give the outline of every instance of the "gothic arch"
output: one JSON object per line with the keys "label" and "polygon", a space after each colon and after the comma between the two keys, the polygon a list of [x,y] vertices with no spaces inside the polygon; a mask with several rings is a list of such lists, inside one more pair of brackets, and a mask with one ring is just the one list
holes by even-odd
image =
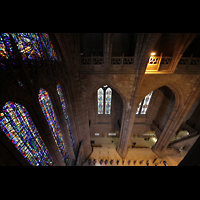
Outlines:
{"label": "gothic arch", "polygon": [[122,100],[123,104],[123,108],[125,107],[127,100],[125,97],[125,95],[123,95],[123,91],[112,83],[113,82],[105,80],[103,81],[100,83],[99,83],[94,86],[92,86],[92,87],[87,94],[85,100],[85,105],[86,105],[85,109],[88,110],[89,102],[90,99],[99,88],[105,86],[103,85],[107,85],[115,90],[120,96]]}
{"label": "gothic arch", "polygon": [[[25,107],[31,118],[41,137],[48,149],[50,154],[55,162],[56,163],[59,165],[63,165],[61,160],[56,153],[58,151],[54,141],[51,133],[45,118],[43,115],[42,110],[40,110],[39,103],[39,101],[37,106],[36,101],[33,101],[30,103],[31,98],[25,98],[27,99],[12,97],[8,99],[7,98],[0,101],[0,113],[5,103],[9,101],[12,102],[19,104],[24,107]],[[10,141],[7,138],[3,141],[7,144],[5,145],[11,145]],[[21,154],[17,153],[16,155],[18,155],[18,159],[22,159],[22,158]],[[14,152],[19,151],[14,148]],[[52,136],[52,140],[51,138]]]}
{"label": "gothic arch", "polygon": [[154,91],[159,88],[165,86],[167,87],[174,93],[175,97],[175,101],[174,110],[178,110],[180,108],[184,106],[185,98],[182,90],[175,82],[171,82],[169,83],[161,84],[158,86],[155,87],[157,88],[153,88],[146,93],[145,94],[142,98],[140,97],[141,98],[137,101],[137,105],[139,104],[142,99],[143,101],[143,97],[144,98],[146,94],[151,93],[149,92]]}
{"label": "gothic arch", "polygon": [[[99,88],[105,86],[103,85],[108,85],[110,87],[118,93],[122,100],[123,109],[122,112],[121,125],[121,129],[120,129],[121,131],[123,127],[125,114],[127,105],[126,104],[127,101],[120,88],[119,88],[115,85],[113,84],[109,81],[103,80],[105,81],[103,81],[99,83],[94,86],[92,86],[92,89],[88,91],[87,95],[85,99],[85,110],[87,121],[89,121],[89,115],[88,110],[89,106],[89,102],[92,96],[96,94],[96,93]],[[89,122],[87,125],[89,129]],[[90,137],[90,133],[88,136]]]}

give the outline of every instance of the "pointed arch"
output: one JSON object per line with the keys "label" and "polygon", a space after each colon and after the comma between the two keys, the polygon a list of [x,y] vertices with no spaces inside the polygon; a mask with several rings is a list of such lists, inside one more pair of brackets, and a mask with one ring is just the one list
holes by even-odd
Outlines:
{"label": "pointed arch", "polygon": [[65,145],[62,133],[56,116],[55,113],[50,97],[47,91],[41,88],[39,91],[38,99],[43,112],[43,114],[44,114],[48,124],[53,136],[56,143],[64,161],[68,166],[70,157],[69,156],[66,145]]}
{"label": "pointed arch", "polygon": [[64,114],[67,127],[68,131],[72,146],[74,149],[74,138],[72,133],[71,126],[68,114],[67,107],[67,103],[66,105],[64,97],[60,83],[57,83],[57,92],[61,103],[62,109]]}
{"label": "pointed arch", "polygon": [[124,90],[115,84],[109,79],[108,80],[104,80],[101,82],[96,83],[98,84],[90,85],[92,86],[88,89],[88,93],[86,94],[86,98],[84,100],[87,106],[84,108],[87,110],[89,105],[89,101],[93,94],[95,93],[99,94],[97,92],[99,88],[102,88],[102,86],[108,85],[118,93],[122,99],[123,103],[123,107],[124,106],[127,104],[128,100],[125,95]]}
{"label": "pointed arch", "polygon": [[51,157],[46,146],[45,145],[37,130],[26,108],[21,105],[17,103],[12,102],[8,101],[4,106],[1,113],[0,114],[0,124],[1,128],[6,135],[20,152],[27,161],[32,165],[37,166],[42,165],[40,166],[54,165]]}

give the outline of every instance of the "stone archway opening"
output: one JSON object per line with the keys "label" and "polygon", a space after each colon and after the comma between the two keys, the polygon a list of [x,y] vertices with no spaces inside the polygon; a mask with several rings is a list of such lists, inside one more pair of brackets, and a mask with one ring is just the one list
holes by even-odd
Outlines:
{"label": "stone archway opening", "polygon": [[[163,86],[158,88],[146,95],[139,104],[137,111],[136,110],[136,115],[132,132],[131,143],[132,144],[136,147],[142,147],[151,148],[155,145],[159,138],[161,133],[165,126],[174,108],[175,104],[175,96],[173,92],[170,88],[166,86]],[[149,102],[148,103],[146,99],[150,93],[152,93],[153,94],[149,97],[151,98]]]}

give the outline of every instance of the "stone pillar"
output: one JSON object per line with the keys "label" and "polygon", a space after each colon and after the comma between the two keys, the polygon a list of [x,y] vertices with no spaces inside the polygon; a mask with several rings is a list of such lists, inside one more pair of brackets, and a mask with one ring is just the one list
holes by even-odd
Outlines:
{"label": "stone pillar", "polygon": [[122,120],[122,124],[120,133],[119,142],[117,149],[118,154],[124,159],[128,151],[128,141],[131,135],[135,117],[136,110],[138,105],[136,104],[140,86],[141,84],[142,78],[145,72],[148,61],[150,54],[157,42],[161,35],[160,33],[152,34],[153,33],[150,33],[146,34],[142,34],[138,36],[135,53],[134,60],[134,65],[136,66],[135,79],[134,81],[133,88],[131,96],[130,101],[126,103],[124,110],[124,115]]}
{"label": "stone pillar", "polygon": [[128,141],[131,135],[133,125],[135,116],[131,113],[135,112],[131,109],[130,104],[129,102],[128,104],[124,106],[126,108],[123,108],[124,115],[122,121],[120,134],[118,148],[117,146],[117,150],[118,154],[122,157],[123,160],[125,158],[128,151],[127,145],[128,147]]}

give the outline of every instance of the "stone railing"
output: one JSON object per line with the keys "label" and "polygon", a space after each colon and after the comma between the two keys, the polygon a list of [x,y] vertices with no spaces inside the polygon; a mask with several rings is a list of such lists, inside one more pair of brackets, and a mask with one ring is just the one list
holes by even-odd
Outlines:
{"label": "stone railing", "polygon": [[133,65],[134,63],[134,57],[112,57],[111,62],[112,65]]}
{"label": "stone railing", "polygon": [[167,65],[171,63],[172,59],[172,57],[162,57],[161,62],[160,64],[163,65]]}
{"label": "stone railing", "polygon": [[81,57],[81,65],[102,65],[103,63],[103,57]]}
{"label": "stone railing", "polygon": [[[170,70],[170,65],[172,61],[172,57],[166,57],[168,56],[162,57],[162,55],[160,56],[150,56],[147,66],[146,71],[147,75],[149,73],[159,73],[166,72],[171,73]],[[190,57],[182,57],[179,61],[177,65],[176,69],[174,73],[196,73],[200,72],[200,58]],[[109,67],[111,72],[112,71],[118,71],[129,70],[134,71],[134,57],[126,57],[122,56],[120,57],[113,57],[111,58],[111,62]],[[92,70],[103,71],[104,59],[103,57],[96,57],[90,56],[92,57],[81,57],[81,70]]]}
{"label": "stone railing", "polygon": [[182,57],[179,61],[176,68],[175,73],[199,73],[200,71],[200,58],[190,57]]}
{"label": "stone railing", "polygon": [[179,63],[177,64],[184,65],[200,65],[200,58],[190,57],[182,57],[179,61]]}

